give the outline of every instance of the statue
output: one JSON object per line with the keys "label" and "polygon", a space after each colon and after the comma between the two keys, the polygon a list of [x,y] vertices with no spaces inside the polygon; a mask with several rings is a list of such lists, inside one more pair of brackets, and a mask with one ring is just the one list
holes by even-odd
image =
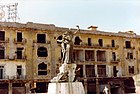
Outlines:
{"label": "statue", "polygon": [[77,32],[78,30],[79,32],[79,27],[77,24],[78,29],[74,32],[73,32],[70,30],[65,32],[62,36],[62,40],[58,40],[56,41],[61,42],[62,52],[62,62],[65,63],[74,63],[73,56],[73,41],[72,40],[74,36]]}
{"label": "statue", "polygon": [[103,91],[104,94],[109,94],[109,90],[105,85],[105,87]]}
{"label": "statue", "polygon": [[73,42],[72,40],[74,36],[77,32],[78,30],[79,32],[79,25],[78,27],[77,25],[78,29],[74,32],[70,30],[65,32],[62,36],[62,40],[58,40],[56,41],[61,42],[61,47],[63,55],[62,59],[62,63],[63,63],[59,69],[59,72],[56,77],[55,77],[50,81],[53,82],[66,82],[70,81],[68,82],[73,82],[75,77],[75,72],[77,65],[75,64],[71,64],[74,63],[73,58],[72,60],[73,56]]}

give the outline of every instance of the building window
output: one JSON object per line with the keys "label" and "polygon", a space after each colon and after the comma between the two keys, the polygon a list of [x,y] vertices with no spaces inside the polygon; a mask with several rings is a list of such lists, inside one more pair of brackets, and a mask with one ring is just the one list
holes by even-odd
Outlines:
{"label": "building window", "polygon": [[113,40],[111,40],[112,47],[115,47],[115,41]]}
{"label": "building window", "polygon": [[118,70],[117,70],[116,66],[113,66],[113,76],[116,77],[117,77]]}
{"label": "building window", "polygon": [[99,46],[103,46],[103,40],[101,39],[98,40]]}
{"label": "building window", "polygon": [[0,41],[4,41],[5,39],[5,32],[4,31],[0,31]]}
{"label": "building window", "polygon": [[47,75],[47,64],[46,64],[43,62],[39,64],[38,67],[38,75]]}
{"label": "building window", "polygon": [[3,79],[4,77],[4,66],[0,66],[0,79]]}
{"label": "building window", "polygon": [[101,77],[105,77],[106,75],[106,65],[97,65],[98,71],[98,76]]}
{"label": "building window", "polygon": [[94,61],[94,51],[92,50],[85,50],[85,60],[88,61]]}
{"label": "building window", "polygon": [[38,48],[37,53],[38,57],[47,57],[48,55],[47,48],[43,47],[39,47],[41,48]]}
{"label": "building window", "polygon": [[21,32],[17,32],[17,42],[22,42],[23,37],[22,39],[22,33]]}
{"label": "building window", "polygon": [[129,53],[128,51],[127,55],[127,59],[133,59],[133,53]]}
{"label": "building window", "polygon": [[77,70],[79,71],[76,72],[76,76],[79,77],[83,77],[83,65],[77,65]]}
{"label": "building window", "polygon": [[94,65],[86,65],[86,76],[89,77],[95,77],[95,70]]}
{"label": "building window", "polygon": [[37,43],[46,43],[46,35],[44,34],[37,34]]}
{"label": "building window", "polygon": [[4,59],[5,57],[5,51],[4,47],[0,47],[0,59]]}
{"label": "building window", "polygon": [[99,51],[98,49],[97,54],[97,61],[106,61],[105,51]]}
{"label": "building window", "polygon": [[115,61],[116,61],[116,53],[114,52],[112,52],[112,60]]}
{"label": "building window", "polygon": [[22,56],[22,52],[23,48],[17,48],[16,55],[17,59],[22,59],[23,57]]}
{"label": "building window", "polygon": [[127,48],[131,48],[131,42],[129,41],[125,41],[125,47]]}
{"label": "building window", "polygon": [[134,66],[129,66],[129,74],[134,74]]}
{"label": "building window", "polygon": [[91,38],[88,38],[88,46],[91,46],[92,45],[91,40]]}
{"label": "building window", "polygon": [[76,36],[75,39],[74,45],[75,43],[75,45],[79,45],[81,44],[79,43],[83,41],[78,37],[80,36]]}
{"label": "building window", "polygon": [[23,66],[19,65],[17,67],[17,78],[20,78],[22,75],[22,67]]}

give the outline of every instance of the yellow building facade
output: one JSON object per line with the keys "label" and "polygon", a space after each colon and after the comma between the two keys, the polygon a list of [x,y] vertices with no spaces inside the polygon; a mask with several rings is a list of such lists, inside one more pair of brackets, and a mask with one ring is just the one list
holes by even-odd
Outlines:
{"label": "yellow building facade", "polygon": [[[61,66],[61,59],[62,57],[60,43],[56,40],[62,38],[62,34],[70,29],[67,28],[58,27],[52,24],[42,24],[29,22],[25,24],[20,23],[8,22],[1,22],[0,25],[0,92],[5,92],[2,94],[8,94],[6,93],[12,94],[12,92],[22,92],[27,93],[32,92],[43,93],[47,92],[48,84],[53,77],[56,76],[59,71],[59,67]],[[74,61],[77,65],[76,80],[82,81],[85,88],[86,94],[102,94],[105,86],[109,87],[109,92],[114,94],[118,94],[133,93],[135,89],[132,80],[132,76],[139,73],[140,69],[140,36],[135,34],[133,31],[113,33],[114,32],[107,32],[101,31],[95,26],[90,26],[88,30],[81,30],[75,35],[73,40],[74,46],[73,57]],[[77,29],[71,29],[73,31]]]}

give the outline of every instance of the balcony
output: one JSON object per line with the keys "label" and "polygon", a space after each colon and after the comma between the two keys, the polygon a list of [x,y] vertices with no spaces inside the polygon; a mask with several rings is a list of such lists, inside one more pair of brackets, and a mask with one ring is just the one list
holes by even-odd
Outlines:
{"label": "balcony", "polygon": [[0,40],[0,43],[8,43],[9,42],[9,38],[4,39],[6,40]]}
{"label": "balcony", "polygon": [[23,37],[21,41],[18,41],[15,37],[14,39],[14,43],[17,44],[24,44],[28,41],[24,38]]}
{"label": "balcony", "polygon": [[125,45],[124,49],[133,49],[131,50],[135,49],[134,45],[133,47],[126,47]]}
{"label": "balcony", "polygon": [[26,60],[27,58],[27,56],[18,57],[14,55],[15,56],[7,56],[3,59],[6,60],[4,59],[9,60]]}

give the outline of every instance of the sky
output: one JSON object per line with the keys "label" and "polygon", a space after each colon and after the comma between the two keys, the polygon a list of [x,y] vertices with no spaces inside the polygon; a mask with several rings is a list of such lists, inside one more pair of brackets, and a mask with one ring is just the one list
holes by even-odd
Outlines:
{"label": "sky", "polygon": [[140,0],[0,0],[0,4],[18,3],[18,15],[20,19],[18,22],[23,23],[30,22],[48,24],[53,24],[60,27],[75,28],[76,25],[79,25],[81,29],[86,29],[90,26],[92,25],[94,26],[98,26],[98,30],[109,32],[118,32],[120,31],[125,32],[131,30],[140,35]]}

